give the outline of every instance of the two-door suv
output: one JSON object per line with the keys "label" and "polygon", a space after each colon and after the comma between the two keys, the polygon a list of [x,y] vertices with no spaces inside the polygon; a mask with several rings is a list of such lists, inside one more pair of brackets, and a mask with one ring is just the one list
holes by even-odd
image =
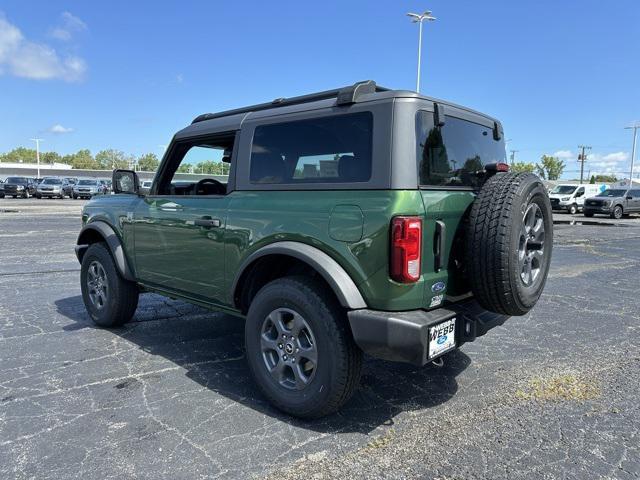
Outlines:
{"label": "two-door suv", "polygon": [[[154,292],[245,318],[246,356],[251,373],[264,394],[278,408],[298,417],[318,417],[337,410],[358,387],[363,352],[382,359],[425,365],[505,322],[509,315],[524,315],[536,304],[545,284],[553,246],[550,203],[544,185],[535,175],[507,173],[502,126],[497,120],[469,109],[407,91],[387,90],[368,80],[352,86],[199,117],[175,135],[164,156],[148,194],[142,195],[135,171],[114,170],[112,195],[93,199],[84,208],[76,250],[81,266],[81,289],[86,308],[96,324],[107,327],[119,326],[133,317],[140,292]],[[219,160],[230,173],[228,177],[179,175],[202,160]]]}

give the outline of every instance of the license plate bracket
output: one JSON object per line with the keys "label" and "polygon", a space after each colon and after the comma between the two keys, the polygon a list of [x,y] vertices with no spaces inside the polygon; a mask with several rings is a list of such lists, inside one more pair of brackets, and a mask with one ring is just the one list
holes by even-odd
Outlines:
{"label": "license plate bracket", "polygon": [[455,349],[456,345],[455,331],[456,321],[455,317],[429,327],[428,332],[428,356],[429,360],[433,359],[451,350]]}

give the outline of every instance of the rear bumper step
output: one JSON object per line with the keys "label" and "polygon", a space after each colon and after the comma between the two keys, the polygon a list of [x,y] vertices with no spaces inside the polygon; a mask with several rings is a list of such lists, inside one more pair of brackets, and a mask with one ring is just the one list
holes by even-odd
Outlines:
{"label": "rear bumper step", "polygon": [[429,311],[421,310],[398,312],[387,312],[364,309],[347,312],[355,341],[362,350],[371,356],[391,361],[403,362],[421,366],[433,360],[428,357],[429,327],[456,317],[456,348],[485,334],[491,329],[504,323],[511,317],[490,312],[482,308],[475,300],[471,299],[466,301],[449,305],[445,307]]}

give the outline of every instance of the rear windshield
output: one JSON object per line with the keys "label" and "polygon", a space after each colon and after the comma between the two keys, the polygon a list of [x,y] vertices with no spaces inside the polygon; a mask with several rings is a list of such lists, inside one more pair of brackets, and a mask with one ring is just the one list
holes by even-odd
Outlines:
{"label": "rear windshield", "polygon": [[621,197],[625,195],[626,191],[627,190],[619,189],[608,189],[603,192],[599,194],[598,195],[598,196],[603,197]]}
{"label": "rear windshield", "polygon": [[417,143],[417,159],[420,186],[459,187],[480,187],[482,182],[484,166],[491,163],[504,163],[506,159],[505,147],[503,140],[494,140],[492,128],[482,125],[450,116],[446,116],[445,125],[438,127],[434,126],[433,116],[432,112],[418,112],[416,125]]}
{"label": "rear windshield", "polygon": [[42,182],[42,184],[47,185],[58,185],[62,184],[62,180],[58,179],[44,179]]}
{"label": "rear windshield", "polygon": [[555,194],[571,194],[575,191],[576,187],[577,186],[563,185],[559,185],[552,189],[550,193]]}
{"label": "rear windshield", "polygon": [[256,127],[251,151],[250,180],[252,184],[293,184],[367,182],[371,176],[373,115],[369,112],[357,113],[261,126]]}
{"label": "rear windshield", "polygon": [[80,180],[78,183],[78,185],[96,185],[97,183],[97,181],[95,180]]}
{"label": "rear windshield", "polygon": [[24,177],[9,177],[6,179],[6,183],[28,183],[28,179]]}

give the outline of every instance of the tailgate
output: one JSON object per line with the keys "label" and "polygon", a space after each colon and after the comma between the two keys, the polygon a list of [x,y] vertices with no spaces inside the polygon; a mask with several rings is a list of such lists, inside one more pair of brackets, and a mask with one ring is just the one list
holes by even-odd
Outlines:
{"label": "tailgate", "polygon": [[425,211],[425,219],[422,252],[422,269],[424,281],[424,308],[434,308],[440,305],[445,298],[458,297],[469,293],[470,289],[462,274],[464,249],[463,220],[475,197],[474,193],[469,191],[422,190],[421,193]]}

